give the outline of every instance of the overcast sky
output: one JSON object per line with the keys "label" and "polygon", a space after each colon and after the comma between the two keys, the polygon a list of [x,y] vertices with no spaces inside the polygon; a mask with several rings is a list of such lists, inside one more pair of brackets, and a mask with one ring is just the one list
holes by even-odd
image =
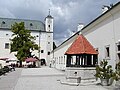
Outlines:
{"label": "overcast sky", "polygon": [[0,17],[7,18],[27,19],[35,20],[39,20],[43,22],[44,22],[44,18],[48,15],[48,11],[49,9],[51,10],[51,14],[54,18],[54,40],[55,40],[57,45],[61,44],[61,43],[69,37],[71,36],[71,32],[76,31],[77,31],[77,27],[78,23],[84,23],[85,26],[93,20],[100,15],[101,15],[102,11],[101,9],[103,5],[108,5],[117,3],[119,0],[0,0]]}

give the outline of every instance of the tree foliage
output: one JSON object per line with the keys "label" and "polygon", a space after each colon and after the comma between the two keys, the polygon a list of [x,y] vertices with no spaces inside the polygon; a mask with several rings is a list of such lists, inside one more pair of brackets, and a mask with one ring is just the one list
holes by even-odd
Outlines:
{"label": "tree foliage", "polygon": [[108,65],[108,61],[104,59],[100,62],[100,65],[97,65],[96,68],[96,72],[95,76],[101,79],[110,79],[111,77],[115,77],[115,73],[113,72],[112,67],[111,65]]}
{"label": "tree foliage", "polygon": [[31,56],[32,51],[40,49],[39,48],[37,44],[35,44],[34,39],[35,41],[35,37],[31,36],[31,34],[30,30],[25,29],[25,27],[24,22],[19,22],[21,23],[16,23],[11,26],[11,31],[13,32],[12,37],[13,38],[9,40],[11,40],[11,45],[10,43],[11,46],[10,51],[12,52],[16,52],[18,53],[14,56],[16,56],[18,60],[23,61],[25,61],[23,60],[27,57],[31,57],[32,55]]}

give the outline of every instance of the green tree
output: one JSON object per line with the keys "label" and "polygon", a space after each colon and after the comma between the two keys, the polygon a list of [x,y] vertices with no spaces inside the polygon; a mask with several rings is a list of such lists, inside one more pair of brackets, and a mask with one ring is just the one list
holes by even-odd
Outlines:
{"label": "green tree", "polygon": [[10,51],[13,52],[17,52],[17,54],[15,55],[20,62],[20,66],[22,66],[22,61],[24,61],[26,57],[32,57],[31,52],[32,54],[32,51],[40,49],[39,48],[37,44],[35,44],[34,39],[35,41],[35,37],[31,36],[31,34],[30,30],[25,29],[25,27],[24,22],[19,22],[21,23],[16,23],[11,26],[11,31],[13,32],[12,37],[13,38],[9,40],[11,40],[11,44],[10,44],[11,46]]}

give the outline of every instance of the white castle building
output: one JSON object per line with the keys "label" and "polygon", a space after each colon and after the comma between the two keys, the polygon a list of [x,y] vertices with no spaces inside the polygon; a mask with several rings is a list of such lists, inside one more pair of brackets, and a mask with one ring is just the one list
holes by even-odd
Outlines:
{"label": "white castle building", "polygon": [[47,62],[45,63],[48,64],[50,60],[50,53],[53,49],[53,18],[50,14],[49,12],[49,14],[45,19],[45,23],[41,22],[42,21],[32,20],[19,19],[5,18],[0,18],[0,58],[9,58],[16,59],[16,56],[15,58],[14,53],[10,53],[10,40],[12,33],[10,29],[11,29],[11,25],[12,25],[16,22],[24,22],[25,24],[25,28],[31,31],[31,35],[36,37],[36,38],[35,42],[39,45],[37,46],[40,46],[40,52],[38,52],[38,50],[35,51],[31,54],[33,54],[41,59],[43,59]]}
{"label": "white castle building", "polygon": [[79,31],[65,41],[56,48],[51,54],[51,56],[53,56],[52,62],[53,66],[54,67],[61,70],[65,70],[66,69],[66,65],[67,55],[65,55],[66,52],[71,45],[76,39],[79,35],[79,34],[83,33],[82,34],[91,44],[98,52],[98,64],[101,60],[105,59],[109,60],[108,61],[113,67],[114,68],[116,63],[119,61],[120,61],[120,2],[118,2],[118,3],[108,9],[105,8],[105,10],[102,14],[87,25],[85,26],[81,29],[79,27],[83,27],[81,26],[78,27],[78,29]]}

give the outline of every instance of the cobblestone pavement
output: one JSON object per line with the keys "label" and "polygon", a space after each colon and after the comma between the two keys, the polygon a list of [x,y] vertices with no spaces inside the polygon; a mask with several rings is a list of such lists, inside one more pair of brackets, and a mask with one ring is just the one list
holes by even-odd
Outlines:
{"label": "cobblestone pavement", "polygon": [[18,81],[17,85],[15,86],[15,90],[90,90],[88,89],[95,90],[108,90],[100,86],[93,85],[79,86],[75,86],[65,85],[61,84],[59,80],[64,78],[64,72],[56,70],[57,69],[51,68],[26,68],[28,69],[24,69],[22,72],[21,76]]}
{"label": "cobblestone pavement", "polygon": [[97,85],[93,83],[85,84],[81,84],[78,86],[73,86],[61,84],[60,81],[61,80],[65,78],[64,76],[64,72],[62,71],[57,70],[53,68],[45,67],[41,67],[43,68],[29,68],[17,69],[16,71],[8,73],[8,74],[4,76],[0,76],[1,80],[0,78],[0,90],[114,90],[109,87],[102,87],[101,85]]}
{"label": "cobblestone pavement", "polygon": [[17,68],[16,71],[13,71],[6,74],[7,75],[0,76],[0,90],[14,90],[15,85],[16,85],[19,78],[21,74],[22,69],[21,68]]}

